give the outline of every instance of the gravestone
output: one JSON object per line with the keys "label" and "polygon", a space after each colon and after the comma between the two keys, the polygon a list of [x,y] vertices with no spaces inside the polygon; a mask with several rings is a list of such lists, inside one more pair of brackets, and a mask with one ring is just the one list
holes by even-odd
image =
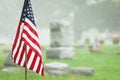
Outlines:
{"label": "gravestone", "polygon": [[90,46],[89,47],[91,52],[99,52],[100,50],[100,44],[98,39],[96,38],[95,37],[94,43]]}
{"label": "gravestone", "polygon": [[10,52],[7,57],[4,63],[4,66],[6,67],[13,66],[11,67],[17,66],[15,65],[17,64],[13,63],[12,58],[12,53]]}
{"label": "gravestone", "polygon": [[52,59],[56,59],[54,58],[61,59],[73,59],[74,57],[74,48],[72,47],[58,47],[60,48],[54,47],[56,48],[48,48],[46,52],[47,53],[46,57]]}
{"label": "gravestone", "polygon": [[115,53],[118,55],[120,55],[120,52]]}
{"label": "gravestone", "polygon": [[74,57],[74,48],[73,47],[74,39],[72,26],[70,26],[70,24],[66,22],[61,22],[63,21],[59,22],[56,22],[50,23],[50,37],[51,43],[50,44],[50,48],[47,48],[46,50],[46,54],[47,58],[52,59],[56,58],[59,59],[63,59],[68,58],[73,59]]}
{"label": "gravestone", "polygon": [[4,66],[3,71],[10,72],[14,72],[19,70],[16,66],[16,65],[17,64],[13,63],[12,59],[12,55],[11,57],[12,53],[10,52],[7,57],[4,63]]}
{"label": "gravestone", "polygon": [[58,76],[67,74],[69,69],[69,65],[64,63],[56,62],[50,62],[52,63],[47,63],[44,65],[45,69],[45,70],[49,75]]}
{"label": "gravestone", "polygon": [[70,74],[74,75],[87,76],[93,76],[95,72],[94,68],[88,67],[72,67],[70,70]]}

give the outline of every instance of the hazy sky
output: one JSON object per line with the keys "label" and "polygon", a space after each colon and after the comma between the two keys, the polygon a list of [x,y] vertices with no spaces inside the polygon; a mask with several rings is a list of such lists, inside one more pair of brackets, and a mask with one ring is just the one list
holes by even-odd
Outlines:
{"label": "hazy sky", "polygon": [[[104,21],[103,18],[106,18],[106,21],[110,20],[113,22],[110,16],[114,14],[112,13],[117,13],[113,15],[117,17],[112,17],[113,19],[119,21],[118,18],[119,15],[118,10],[119,9],[113,9],[115,8],[113,4],[112,6],[111,3],[107,3],[111,1],[107,0],[79,0],[75,0],[74,3],[70,2],[67,0],[66,1],[62,0],[58,1],[60,0],[31,0],[32,4],[33,11],[36,22],[38,32],[41,39],[41,43],[44,44],[48,44],[50,43],[50,39],[49,32],[50,34],[49,27],[49,23],[55,19],[62,19],[72,21],[71,19],[73,19],[74,29],[76,29],[76,31],[74,32],[79,32],[75,34],[75,36],[77,36],[79,40],[80,38],[80,33],[78,33],[83,31],[82,30],[81,28],[89,29],[92,25],[93,26],[97,25],[98,28],[100,23],[100,18],[101,19],[101,24],[105,26],[106,26]],[[24,0],[0,0],[0,37],[0,43],[12,43],[15,36],[16,31],[19,21],[21,13],[23,6]],[[84,2],[84,5],[83,3],[77,3],[77,1],[80,2]],[[76,4],[78,8],[74,7]],[[70,17],[71,13],[73,17]],[[106,1],[107,1],[105,4],[103,3]],[[104,5],[104,7],[100,7],[103,5]],[[108,8],[109,10],[111,12],[108,12]],[[104,11],[106,14],[105,16],[104,12],[103,14]],[[118,14],[118,17],[115,15]],[[111,15],[106,15],[108,14],[110,14]],[[79,4],[81,5],[79,6],[78,6]],[[75,15],[75,19],[74,17]],[[115,22],[117,21],[113,21]],[[116,24],[118,23],[114,23]],[[91,6],[92,5],[94,6]],[[99,6],[96,6],[97,5]]]}

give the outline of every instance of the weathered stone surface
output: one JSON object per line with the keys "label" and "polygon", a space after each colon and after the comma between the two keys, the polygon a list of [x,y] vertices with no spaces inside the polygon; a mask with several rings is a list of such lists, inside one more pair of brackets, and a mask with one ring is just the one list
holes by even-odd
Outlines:
{"label": "weathered stone surface", "polygon": [[74,67],[70,69],[70,74],[77,75],[86,76],[90,76],[94,75],[95,70],[93,69],[95,68],[83,67]]}
{"label": "weathered stone surface", "polygon": [[54,62],[50,63],[48,63],[44,65],[45,67],[45,71],[48,72],[49,75],[58,76],[67,74],[69,69],[69,65],[64,63]]}
{"label": "weathered stone surface", "polygon": [[44,66],[46,71],[51,70],[66,70],[64,71],[68,70],[69,66],[68,64],[57,62],[52,62],[50,63],[46,63]]}
{"label": "weathered stone surface", "polygon": [[19,71],[19,68],[15,67],[5,67],[4,66],[3,71],[8,72],[14,72]]}
{"label": "weathered stone surface", "polygon": [[57,47],[55,48],[48,48],[46,51],[46,57],[49,59],[73,59],[75,54],[75,51],[73,47]]}
{"label": "weathered stone surface", "polygon": [[50,26],[50,32],[51,36],[50,34],[51,40],[51,47],[62,47],[60,46],[64,47],[62,46],[67,47],[72,46],[74,42],[74,36],[73,38],[74,33],[73,35],[73,30],[71,26],[67,24],[60,22],[53,22],[55,23],[51,23]]}
{"label": "weathered stone surface", "polygon": [[52,76],[57,76],[66,75],[68,73],[66,71],[56,70],[50,70],[49,69],[48,74]]}
{"label": "weathered stone surface", "polygon": [[58,21],[60,22],[54,22],[50,23],[50,35],[51,33],[50,37],[51,41],[50,48],[46,49],[46,57],[50,59],[56,59],[54,58],[59,59],[65,59],[65,58],[69,59],[73,59],[74,57],[74,52],[75,54],[73,46],[74,41],[73,34],[73,30],[71,26],[69,26],[71,25],[64,22]]}
{"label": "weathered stone surface", "polygon": [[69,69],[69,65],[64,63],[57,62],[53,62],[51,63],[47,63],[43,66],[45,67],[45,71],[48,72],[49,75],[53,75],[58,76],[59,75],[63,75],[67,74]]}
{"label": "weathered stone surface", "polygon": [[5,67],[16,66],[16,65],[17,64],[13,63],[12,58],[11,54],[12,55],[11,51],[8,55],[8,56],[5,61],[4,64]]}

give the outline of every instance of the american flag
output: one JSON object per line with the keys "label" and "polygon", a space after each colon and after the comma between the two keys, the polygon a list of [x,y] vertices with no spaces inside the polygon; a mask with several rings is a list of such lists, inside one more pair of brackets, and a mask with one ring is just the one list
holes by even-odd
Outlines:
{"label": "american flag", "polygon": [[[14,62],[15,63],[21,66],[25,67],[25,61],[27,57],[27,69],[29,69],[36,72],[37,73],[41,75],[44,75],[44,70],[43,70],[44,68],[42,59],[42,55],[41,51],[40,42],[38,35],[38,32],[37,32],[34,18],[31,4],[30,0],[26,0],[26,2],[24,2],[24,4],[21,16],[20,21],[18,25],[18,27],[16,35],[12,48],[12,58]],[[25,59],[25,55],[26,53],[26,57]]]}

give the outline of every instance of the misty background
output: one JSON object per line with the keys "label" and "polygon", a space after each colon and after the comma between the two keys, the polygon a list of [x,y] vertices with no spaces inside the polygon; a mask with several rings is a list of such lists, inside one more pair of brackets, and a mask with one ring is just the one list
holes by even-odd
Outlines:
{"label": "misty background", "polygon": [[[79,40],[83,31],[86,31],[92,28],[94,28],[100,31],[100,32],[104,32],[119,33],[120,27],[120,17],[119,19],[120,13],[120,4],[117,3],[117,0],[31,0],[32,4],[33,11],[36,22],[38,32],[41,39],[41,44],[45,45],[50,43],[50,38],[49,33],[50,35],[49,23],[51,22],[63,20],[68,21],[72,26],[74,31],[74,35],[75,41]],[[23,6],[24,0],[0,0],[0,43],[3,44],[7,43],[12,44],[14,39],[15,35],[18,25],[21,13]]]}

